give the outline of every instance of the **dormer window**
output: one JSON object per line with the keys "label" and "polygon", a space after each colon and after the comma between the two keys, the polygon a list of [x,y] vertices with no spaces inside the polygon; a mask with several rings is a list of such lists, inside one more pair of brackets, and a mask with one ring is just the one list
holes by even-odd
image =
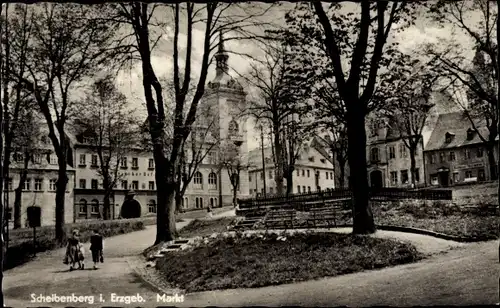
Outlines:
{"label": "dormer window", "polygon": [[445,142],[448,143],[452,143],[450,142],[454,139],[453,138],[455,135],[452,133],[447,132],[445,135]]}
{"label": "dormer window", "polygon": [[472,140],[474,137],[474,130],[470,128],[467,131],[467,140]]}

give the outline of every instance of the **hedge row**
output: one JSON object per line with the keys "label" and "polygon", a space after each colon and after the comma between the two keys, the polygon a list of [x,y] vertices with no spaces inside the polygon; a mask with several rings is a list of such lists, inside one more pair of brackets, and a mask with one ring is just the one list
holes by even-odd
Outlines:
{"label": "hedge row", "polygon": [[[148,218],[126,219],[121,220],[101,221],[87,221],[70,224],[65,225],[66,232],[69,236],[72,230],[77,229],[80,231],[80,238],[83,243],[89,240],[93,230],[98,229],[101,234],[106,237],[138,231],[144,229],[146,225],[150,225],[156,223],[156,218],[150,217]],[[19,230],[13,230],[15,237],[11,237],[8,248],[4,265],[4,269],[10,269],[30,261],[33,257],[34,252],[33,241],[32,242],[33,233],[33,229],[21,229]],[[54,226],[40,227],[37,231],[36,252],[41,252],[58,248],[58,245],[55,240]]]}

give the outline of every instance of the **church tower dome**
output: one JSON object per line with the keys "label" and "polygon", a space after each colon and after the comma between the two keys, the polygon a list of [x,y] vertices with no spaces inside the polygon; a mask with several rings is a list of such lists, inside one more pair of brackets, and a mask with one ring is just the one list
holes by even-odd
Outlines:
{"label": "church tower dome", "polygon": [[224,39],[222,29],[219,35],[219,41],[217,53],[214,55],[216,62],[216,76],[212,81],[208,83],[208,87],[212,89],[221,88],[221,87],[239,91],[243,91],[243,87],[231,76],[229,74],[228,60],[229,58],[224,46]]}

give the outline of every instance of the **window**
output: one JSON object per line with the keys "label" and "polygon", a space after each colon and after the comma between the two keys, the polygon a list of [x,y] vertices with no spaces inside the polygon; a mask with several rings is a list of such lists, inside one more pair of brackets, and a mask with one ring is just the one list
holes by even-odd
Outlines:
{"label": "window", "polygon": [[299,178],[300,174],[300,170],[297,169],[297,175]]}
{"label": "window", "polygon": [[24,182],[23,186],[23,190],[28,191],[30,190],[31,179],[30,178],[26,178],[26,180]]}
{"label": "window", "polygon": [[37,191],[42,191],[42,184],[43,180],[39,178],[38,178],[34,180],[34,190]]}
{"label": "window", "polygon": [[271,169],[269,172],[269,179],[272,179],[273,177],[273,173]]}
{"label": "window", "polygon": [[420,182],[420,179],[419,168],[416,168],[415,171],[415,175],[414,173],[415,178],[415,182],[418,182],[416,183]]}
{"label": "window", "polygon": [[399,147],[400,157],[402,158],[406,158],[407,156],[407,149],[405,145],[406,144],[400,144]]}
{"label": "window", "polygon": [[237,122],[235,120],[231,120],[229,124],[228,129],[229,136],[234,136],[238,134],[239,132],[239,128]]}
{"label": "window", "polygon": [[483,155],[483,149],[482,148],[478,148],[477,151],[477,157],[482,157]]}
{"label": "window", "polygon": [[92,179],[91,182],[91,189],[98,189],[98,180],[96,179]]}
{"label": "window", "polygon": [[213,172],[211,172],[208,177],[208,183],[211,189],[212,188],[216,188],[217,182],[217,175]]}
{"label": "window", "polygon": [[138,158],[132,158],[132,168],[134,169],[138,169]]}
{"label": "window", "polygon": [[333,172],[330,172],[330,179],[333,179]]}
{"label": "window", "polygon": [[91,157],[91,166],[95,167],[98,166],[98,156],[94,154]]}
{"label": "window", "polygon": [[318,171],[317,170],[316,175],[316,176],[319,181],[320,177],[320,172]]}
{"label": "window", "polygon": [[474,136],[474,132],[470,127],[467,131],[467,140],[472,140]]}
{"label": "window", "polygon": [[183,208],[188,208],[188,198],[186,198],[188,197],[184,198],[184,201],[182,205]]}
{"label": "window", "polygon": [[444,152],[440,152],[439,154],[440,158],[440,162],[445,162],[445,153]]}
{"label": "window", "polygon": [[409,182],[408,170],[401,170],[401,180],[402,184],[408,184]]}
{"label": "window", "polygon": [[122,180],[121,184],[121,188],[124,189],[128,189],[128,181],[126,180]]}
{"label": "window", "polygon": [[86,189],[86,179],[80,179],[79,182],[79,188],[82,189]]}
{"label": "window", "polygon": [[465,173],[465,178],[472,178],[473,177],[472,172],[471,170],[467,170]]}
{"label": "window", "polygon": [[297,192],[300,193],[301,192],[301,188],[300,185],[297,185]]}
{"label": "window", "polygon": [[431,154],[429,155],[430,159],[430,163],[432,164],[435,163],[436,159],[436,158],[435,154]]}
{"label": "window", "polygon": [[56,189],[56,187],[57,179],[50,179],[49,182],[49,190],[51,191],[55,191]]}
{"label": "window", "polygon": [[469,149],[465,149],[464,152],[464,159],[467,160],[471,158],[470,154],[470,150]]}
{"label": "window", "polygon": [[485,179],[485,170],[483,169],[478,169],[478,181],[484,181]]}
{"label": "window", "polygon": [[79,159],[79,165],[81,166],[85,166],[86,164],[86,155],[84,154],[80,154]]}
{"label": "window", "polygon": [[154,169],[154,159],[150,158],[148,161],[148,169]]}
{"label": "window", "polygon": [[317,186],[317,191],[321,192],[321,187],[319,186]]}
{"label": "window", "polygon": [[326,175],[326,179],[329,179],[329,172],[325,172]]}
{"label": "window", "polygon": [[391,183],[394,186],[398,184],[398,176],[396,171],[392,171],[391,173],[390,171]]}
{"label": "window", "polygon": [[123,157],[120,161],[120,167],[123,168],[127,168],[127,157]]}
{"label": "window", "polygon": [[49,157],[49,163],[52,165],[57,165],[58,162],[57,157],[55,154],[50,154]]}
{"label": "window", "polygon": [[311,187],[309,186],[307,188],[307,190],[310,194],[311,190]]}
{"label": "window", "polygon": [[19,153],[14,153],[13,156],[13,160],[17,162],[22,162],[24,157],[24,155]]}
{"label": "window", "polygon": [[447,143],[451,143],[452,140],[454,136],[454,134],[447,132],[445,135],[445,142]]}
{"label": "window", "polygon": [[149,181],[149,190],[155,190],[155,182],[153,181]]}
{"label": "window", "polygon": [[455,152],[451,151],[449,154],[449,161],[455,161]]}
{"label": "window", "polygon": [[91,214],[98,214],[99,212],[99,201],[97,199],[93,199],[95,200],[92,200],[91,207]]}
{"label": "window", "polygon": [[306,176],[305,175],[305,170],[302,170],[302,177]]}
{"label": "window", "polygon": [[302,190],[304,194],[306,191],[306,186],[302,186]]}
{"label": "window", "polygon": [[80,216],[86,217],[88,209],[87,205],[87,201],[85,199],[81,199],[79,205],[79,212]]}
{"label": "window", "polygon": [[217,163],[216,162],[216,159],[215,152],[211,151],[207,154],[207,157],[208,163],[213,164]]}
{"label": "window", "polygon": [[194,178],[194,182],[195,188],[200,189],[202,188],[203,182],[203,177],[202,173],[198,171],[198,172],[195,173]]}
{"label": "window", "polygon": [[459,182],[459,172],[454,172],[453,175],[453,182],[455,183]]}
{"label": "window", "polygon": [[34,154],[33,158],[33,162],[36,164],[41,164],[42,160],[42,158],[41,154]]}
{"label": "window", "polygon": [[322,158],[321,160],[320,158],[320,162],[324,164],[326,163],[326,159]]}
{"label": "window", "polygon": [[310,170],[307,170],[307,177],[310,177]]}
{"label": "window", "polygon": [[252,182],[252,176],[253,175],[249,174],[249,182]]}
{"label": "window", "polygon": [[260,178],[263,179],[264,177],[263,172],[260,172]]}
{"label": "window", "polygon": [[148,209],[149,213],[156,213],[157,211],[156,203],[155,200],[149,200],[148,205]]}
{"label": "window", "polygon": [[378,162],[379,160],[379,149],[375,147],[371,149],[371,161],[374,162]]}
{"label": "window", "polygon": [[389,147],[389,158],[392,159],[396,158],[395,149],[395,148],[396,147],[393,146]]}
{"label": "window", "polygon": [[137,181],[132,181],[132,189],[134,190],[138,190],[139,188],[139,182]]}

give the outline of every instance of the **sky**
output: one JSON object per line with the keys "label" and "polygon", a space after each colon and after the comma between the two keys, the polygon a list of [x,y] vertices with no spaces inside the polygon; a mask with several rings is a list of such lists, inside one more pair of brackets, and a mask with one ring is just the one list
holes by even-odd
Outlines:
{"label": "sky", "polygon": [[[414,26],[409,27],[395,38],[402,51],[408,52],[417,51],[425,44],[430,43],[439,45],[440,43],[450,39],[456,40],[460,38],[461,44],[470,45],[465,36],[452,35],[453,31],[451,25],[440,26],[424,18],[419,18]],[[146,115],[141,76],[141,68],[140,63],[136,63],[132,68],[121,71],[117,78],[117,86],[129,99],[132,104]],[[245,53],[256,58],[262,57],[262,51],[257,44],[247,41],[233,41],[225,43],[225,47],[229,52],[229,65],[232,76],[237,77],[250,69],[250,57],[233,54],[237,53]],[[173,64],[172,58],[173,28],[169,26],[163,26],[160,43],[152,58],[152,64],[158,77],[162,79],[171,78]],[[195,75],[199,69],[201,61],[202,49],[203,27],[194,29],[193,38],[193,67]],[[284,24],[284,13],[294,5],[290,3],[285,3],[280,6],[272,8],[266,15],[259,18],[264,22],[272,22],[278,24]],[[255,131],[253,123],[248,123],[247,128],[249,150],[259,147],[260,139],[260,133]],[[211,64],[207,81],[211,81],[215,74],[215,63]],[[180,44],[185,49],[186,43],[185,30],[181,29]],[[231,37],[236,34],[229,32],[224,37]],[[477,16],[469,16],[470,20],[474,21]],[[257,33],[263,29],[254,28]],[[270,5],[262,3],[262,7]],[[472,58],[472,53],[467,56]]]}

